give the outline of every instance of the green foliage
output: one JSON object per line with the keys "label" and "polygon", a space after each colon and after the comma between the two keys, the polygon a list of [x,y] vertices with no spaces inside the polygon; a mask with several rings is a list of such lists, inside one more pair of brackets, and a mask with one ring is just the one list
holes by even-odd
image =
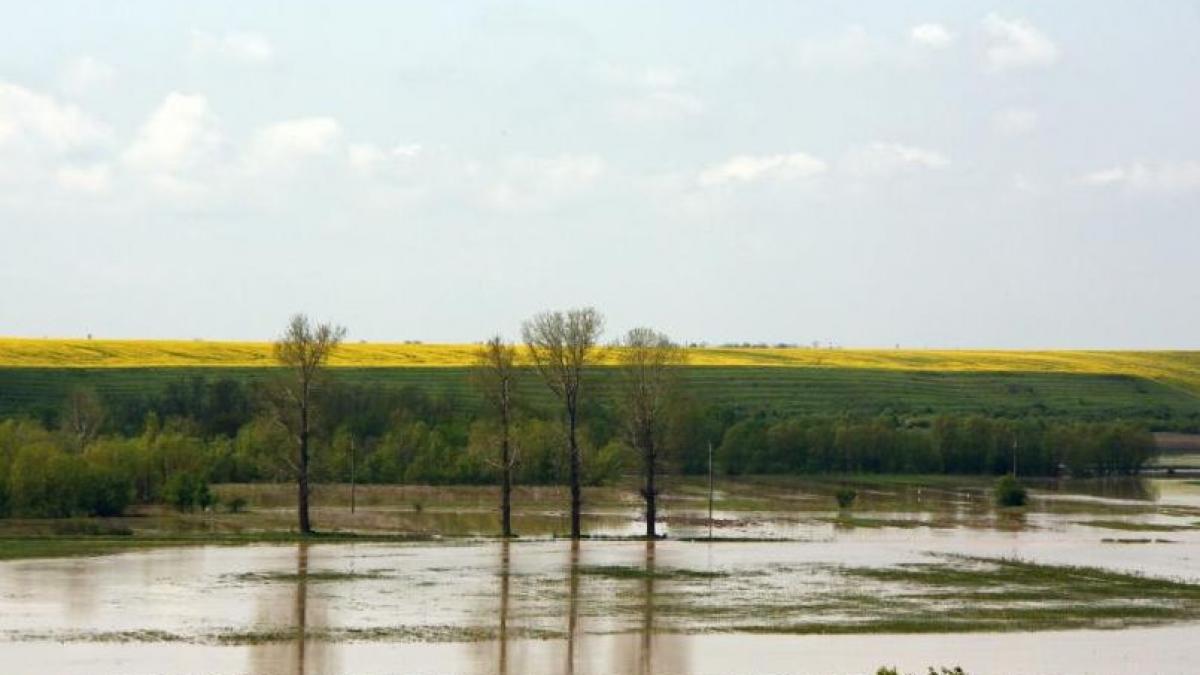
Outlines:
{"label": "green foliage", "polygon": [[165,484],[163,497],[166,503],[181,511],[192,511],[196,509],[206,510],[216,502],[204,477],[196,473],[185,471],[170,476]]}
{"label": "green foliage", "polygon": [[835,492],[835,498],[840,509],[849,509],[853,504],[857,497],[857,491],[852,488],[846,487],[842,487]]}
{"label": "green foliage", "polygon": [[583,482],[587,485],[602,485],[613,482],[636,463],[636,453],[625,444],[614,440],[588,455],[584,459],[584,471]]}
{"label": "green foliage", "polygon": [[7,498],[9,510],[16,515],[66,518],[74,515],[113,516],[122,514],[130,503],[133,493],[132,483],[127,475],[111,467],[93,464],[85,457],[65,452],[57,446],[34,444],[21,449],[7,470]]}
{"label": "green foliage", "polygon": [[88,466],[83,474],[83,481],[79,494],[79,506],[84,513],[95,516],[117,516],[123,514],[132,501],[133,491],[132,481],[118,469],[102,466]]}
{"label": "green foliage", "polygon": [[1049,421],[993,419],[976,415],[958,416],[941,415],[924,428],[890,415],[864,419],[807,416],[770,420],[759,417],[741,420],[728,427],[716,455],[720,465],[728,474],[835,473],[914,473],[1001,474],[1010,471],[1015,461],[1025,475],[1055,475],[1063,468],[1085,475],[1136,474],[1151,456],[1155,442],[1147,431],[1128,422],[1062,423]]}
{"label": "green foliage", "polygon": [[[1153,452],[1153,439],[1142,423],[1117,420],[1120,401],[1152,401],[1153,396],[1126,397],[1127,378],[1098,379],[1093,390],[1072,389],[1061,374],[1039,385],[1035,376],[940,373],[922,379],[923,397],[904,398],[913,375],[902,372],[844,372],[835,368],[771,369],[709,367],[682,371],[683,395],[665,410],[660,455],[666,473],[707,473],[710,442],[718,469],[729,474],[874,473],[1004,474],[1019,466],[1020,475],[1103,475],[1137,473]],[[0,515],[53,516],[120,513],[130,504],[168,503],[186,509],[210,505],[194,485],[229,482],[285,482],[294,480],[295,439],[256,405],[259,371],[165,371],[144,369],[118,372],[43,373],[63,391],[81,385],[94,388],[104,401],[107,428],[81,454],[69,435],[51,430],[61,405],[51,406],[45,419],[0,420]],[[346,482],[350,479],[349,444],[354,446],[358,483],[483,484],[498,480],[495,422],[480,416],[463,372],[416,368],[399,373],[385,369],[337,370],[320,393],[310,453],[313,482]],[[564,484],[567,474],[564,432],[554,406],[531,372],[523,372],[517,383],[522,404],[511,435],[516,483],[531,485]],[[611,372],[592,371],[579,436],[587,485],[607,484],[636,469],[629,450],[616,439],[619,426],[611,398]],[[871,377],[875,403],[850,403],[837,392],[849,379],[855,392]],[[1066,400],[1041,395],[1053,389],[1077,402],[1112,387],[1103,405],[1067,410]],[[1179,408],[1127,409],[1134,418],[1183,422]],[[980,390],[1018,399],[1045,385],[1036,405],[1020,407],[987,398]],[[937,401],[929,392],[940,387],[956,392]],[[962,412],[973,407],[986,407],[994,416]],[[0,368],[0,385],[14,374]],[[25,389],[3,389],[0,398]]]}
{"label": "green foliage", "polygon": [[994,497],[997,505],[1003,507],[1018,507],[1026,505],[1028,498],[1027,491],[1012,474],[1006,474],[998,479],[994,487]]}

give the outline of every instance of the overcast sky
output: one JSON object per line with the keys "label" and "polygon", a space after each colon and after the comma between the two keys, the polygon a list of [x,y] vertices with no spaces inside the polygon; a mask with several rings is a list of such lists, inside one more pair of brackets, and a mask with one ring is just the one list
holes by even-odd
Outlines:
{"label": "overcast sky", "polygon": [[522,318],[542,309],[592,304],[608,316],[609,338],[634,325],[650,324],[682,340],[826,342],[850,346],[1047,347],[1200,347],[1200,2],[697,2],[393,3],[109,2],[0,2],[0,335],[270,339],[294,310],[346,324],[353,340],[475,341],[497,331],[516,338]]}

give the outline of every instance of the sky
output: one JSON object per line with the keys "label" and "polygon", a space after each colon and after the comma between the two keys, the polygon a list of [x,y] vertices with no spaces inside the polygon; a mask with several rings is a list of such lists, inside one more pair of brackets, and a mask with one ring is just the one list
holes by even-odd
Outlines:
{"label": "sky", "polygon": [[522,320],[541,310],[593,305],[607,317],[607,340],[645,324],[686,342],[757,341],[893,347],[1200,348],[1200,2],[1183,2],[617,2],[17,2],[3,0],[0,14],[0,336],[271,340],[297,310],[347,326],[352,341],[472,342],[498,332],[517,339]]}

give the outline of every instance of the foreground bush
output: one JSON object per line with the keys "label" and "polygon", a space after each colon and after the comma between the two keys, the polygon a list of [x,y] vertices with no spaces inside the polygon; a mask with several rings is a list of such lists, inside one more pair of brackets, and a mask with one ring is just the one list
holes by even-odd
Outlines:
{"label": "foreground bush", "polygon": [[1012,474],[1007,474],[996,481],[994,488],[994,497],[997,505],[1003,507],[1018,507],[1026,505],[1028,498],[1027,491]]}
{"label": "foreground bush", "polygon": [[853,504],[857,496],[856,490],[848,487],[843,487],[836,491],[835,498],[840,509],[849,509]]}

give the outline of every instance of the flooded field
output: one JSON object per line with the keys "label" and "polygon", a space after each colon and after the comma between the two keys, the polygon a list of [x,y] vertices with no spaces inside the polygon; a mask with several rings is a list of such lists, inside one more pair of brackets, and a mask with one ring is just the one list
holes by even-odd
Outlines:
{"label": "flooded field", "polygon": [[[494,525],[483,489],[368,491],[353,517],[337,504],[341,494],[331,489],[317,513],[320,528],[425,533],[440,528],[462,535],[433,540],[135,547],[107,554],[0,561],[0,645],[5,672],[24,673],[391,673],[395,672],[598,673],[871,673],[884,664],[923,674],[928,666],[962,666],[968,673],[1185,673],[1194,670],[1190,649],[1200,631],[1200,484],[1182,479],[1041,485],[1027,510],[1009,511],[992,508],[983,480],[882,478],[855,482],[860,497],[851,512],[837,512],[831,494],[843,481],[744,481],[722,485],[709,542],[706,495],[700,485],[677,485],[666,514],[667,540],[648,542],[623,538],[640,530],[633,495],[617,490],[593,492],[588,530],[604,537],[575,543],[553,537],[562,521],[555,491],[526,493],[515,542],[482,538]],[[106,524],[136,529],[130,540],[169,529],[245,533],[290,515],[268,490],[247,514],[186,518],[149,514]],[[5,534],[47,525],[15,522]]]}

